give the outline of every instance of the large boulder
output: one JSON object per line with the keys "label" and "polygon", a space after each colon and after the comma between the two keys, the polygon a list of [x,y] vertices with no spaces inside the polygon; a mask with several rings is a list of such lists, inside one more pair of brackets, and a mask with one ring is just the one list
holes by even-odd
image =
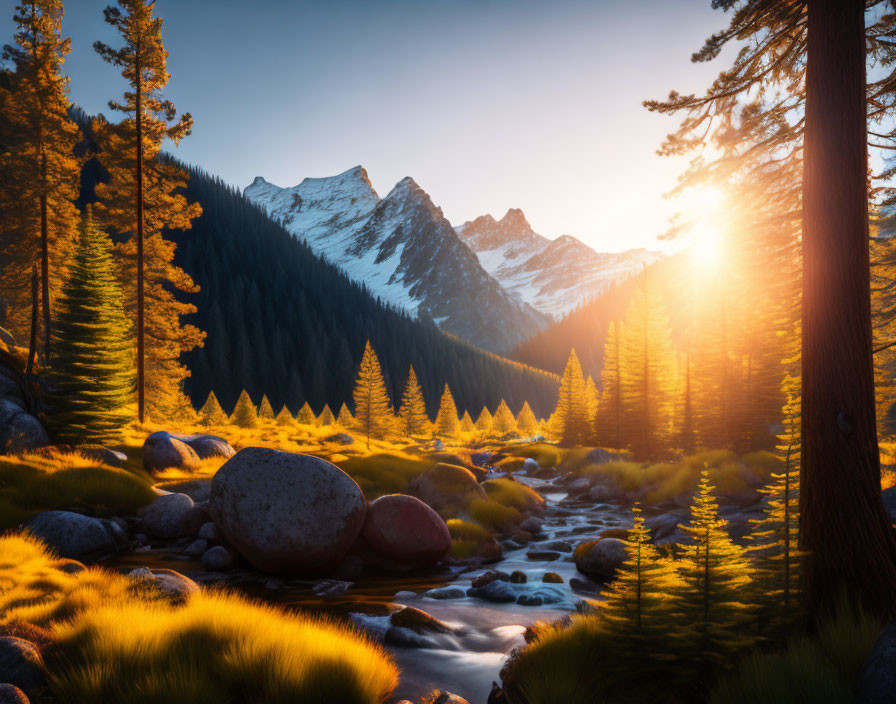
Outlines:
{"label": "large boulder", "polygon": [[464,507],[474,498],[487,499],[486,492],[479,484],[475,476],[467,469],[457,465],[442,463],[438,463],[413,481],[410,488],[414,495],[437,511],[450,510]]}
{"label": "large boulder", "polygon": [[200,459],[206,459],[214,457],[230,458],[236,454],[234,448],[225,440],[217,436],[205,434],[200,435],[180,436],[174,436],[192,448]]}
{"label": "large boulder", "polygon": [[6,683],[0,684],[0,704],[30,704],[29,700],[22,690],[14,685]]}
{"label": "large boulder", "polygon": [[12,399],[8,398],[0,398],[0,454],[14,454],[45,446],[49,443],[49,436],[40,421]]}
{"label": "large boulder", "polygon": [[327,570],[340,562],[360,533],[366,514],[366,501],[358,485],[338,467],[320,458],[263,448],[252,447],[243,449],[221,467],[213,478],[209,506],[211,516],[225,540],[257,568],[271,572],[315,573]]}
{"label": "large boulder", "polygon": [[362,536],[369,546],[382,556],[389,558],[385,567],[412,568],[436,563],[447,555],[451,547],[451,537],[445,521],[429,506],[415,497],[396,494],[379,497],[369,504],[362,532]]}
{"label": "large boulder", "polygon": [[40,651],[37,646],[27,640],[15,637],[0,637],[0,681],[13,685],[23,690],[27,693],[45,684],[45,676],[43,671]]}
{"label": "large boulder", "polygon": [[179,438],[164,431],[159,431],[147,436],[143,446],[143,464],[145,469],[150,472],[156,472],[171,468],[192,471],[198,469],[200,465],[200,459],[195,450]]}
{"label": "large boulder", "polygon": [[150,536],[166,539],[171,539],[196,535],[202,525],[207,519],[206,512],[195,504],[193,500],[188,495],[181,493],[173,493],[160,496],[151,504],[141,509],[140,514],[145,532]]}
{"label": "large boulder", "polygon": [[574,551],[574,558],[577,569],[587,576],[602,579],[609,579],[613,577],[617,568],[628,556],[628,552],[625,542],[617,538],[608,537],[582,543]]}
{"label": "large boulder", "polygon": [[855,704],[896,704],[896,622],[893,622],[881,633],[866,660],[860,673],[856,690]]}
{"label": "large boulder", "polygon": [[121,528],[111,521],[85,516],[81,514],[65,511],[49,511],[35,515],[24,524],[26,529],[33,535],[39,538],[65,558],[78,559],[91,559],[115,553],[123,538]]}

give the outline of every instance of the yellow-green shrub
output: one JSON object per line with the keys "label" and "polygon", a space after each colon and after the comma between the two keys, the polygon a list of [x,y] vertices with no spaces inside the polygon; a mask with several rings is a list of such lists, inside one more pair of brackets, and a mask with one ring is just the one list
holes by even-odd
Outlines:
{"label": "yellow-green shrub", "polygon": [[378,453],[361,457],[351,457],[339,463],[340,468],[355,480],[364,492],[366,497],[370,500],[386,494],[406,492],[410,481],[424,472],[431,466],[431,462],[410,456],[393,453]]}
{"label": "yellow-green shrub", "polygon": [[471,500],[468,508],[470,516],[476,521],[485,526],[496,528],[511,523],[518,523],[522,520],[523,516],[517,509],[511,506],[506,506],[498,502],[491,499],[484,500],[480,498],[475,498]]}
{"label": "yellow-green shrub", "polygon": [[519,482],[505,478],[486,480],[482,485],[490,499],[506,506],[510,506],[522,512],[531,511],[536,509],[544,504],[543,498],[533,489]]}

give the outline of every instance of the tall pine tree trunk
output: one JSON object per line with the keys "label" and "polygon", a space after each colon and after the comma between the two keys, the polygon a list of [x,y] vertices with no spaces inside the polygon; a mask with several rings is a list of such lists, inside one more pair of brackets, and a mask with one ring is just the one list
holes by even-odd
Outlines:
{"label": "tall pine tree trunk", "polygon": [[877,615],[896,613],[896,544],[881,502],[879,455],[876,430],[870,311],[865,85],[864,0],[809,0],[803,195],[802,464],[801,501],[801,547],[811,552],[807,559],[806,592],[811,615],[819,616],[828,611],[844,590],[852,602],[861,602]]}
{"label": "tall pine tree trunk", "polygon": [[[43,317],[43,359],[42,363],[45,367],[49,363],[50,351],[51,318],[49,284],[49,257],[47,207],[47,195],[43,188],[40,197],[41,258],[42,313]],[[46,157],[43,157],[45,163]]]}
{"label": "tall pine tree trunk", "polygon": [[136,59],[135,66],[136,85],[135,96],[135,110],[137,150],[136,159],[137,195],[137,289],[137,381],[138,419],[141,424],[145,419],[145,369],[144,308],[144,232],[143,163],[142,124],[142,91],[140,57],[140,46],[138,42],[135,52]]}

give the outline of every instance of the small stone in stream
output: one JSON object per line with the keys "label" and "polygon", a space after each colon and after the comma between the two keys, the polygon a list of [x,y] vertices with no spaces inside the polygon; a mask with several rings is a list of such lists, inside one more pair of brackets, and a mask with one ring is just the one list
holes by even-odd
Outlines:
{"label": "small stone in stream", "polygon": [[470,704],[469,701],[455,694],[439,690],[430,694],[426,701],[426,704]]}
{"label": "small stone in stream", "polygon": [[441,646],[435,639],[407,628],[393,626],[388,628],[384,634],[383,641],[387,645],[412,648],[424,648],[437,649]]}
{"label": "small stone in stream", "polygon": [[203,523],[198,532],[198,537],[206,540],[211,543],[221,543],[221,537],[216,525],[212,521],[207,522]]}
{"label": "small stone in stream", "polygon": [[474,587],[467,591],[467,596],[480,598],[497,603],[511,603],[517,600],[517,592],[509,582],[501,581],[493,581],[482,587]]}
{"label": "small stone in stream", "polygon": [[474,588],[483,587],[495,581],[502,581],[509,582],[511,578],[511,574],[499,571],[491,570],[473,578],[472,585]]}
{"label": "small stone in stream", "polygon": [[189,545],[184,551],[185,554],[191,557],[201,557],[209,548],[208,542],[204,539],[198,538]]}
{"label": "small stone in stream", "polygon": [[531,542],[533,538],[532,534],[526,531],[521,530],[517,532],[513,535],[513,540],[519,545],[525,545]]}
{"label": "small stone in stream", "polygon": [[489,464],[493,453],[486,451],[471,454],[471,463],[479,467],[484,467]]}
{"label": "small stone in stream", "polygon": [[312,587],[312,592],[318,596],[337,596],[343,594],[349,590],[355,584],[352,582],[337,580],[325,580]]}
{"label": "small stone in stream", "polygon": [[28,698],[21,689],[11,684],[5,683],[0,684],[0,704],[29,704],[29,700]]}
{"label": "small stone in stream", "polygon": [[390,621],[393,626],[414,631],[421,634],[429,632],[442,633],[447,633],[451,631],[449,627],[423,610],[407,606],[390,615]]}
{"label": "small stone in stream", "polygon": [[517,599],[517,604],[525,606],[539,606],[543,605],[544,601],[542,597],[536,594],[532,595],[525,594],[521,594]]}
{"label": "small stone in stream", "polygon": [[532,458],[526,458],[523,463],[523,471],[529,474],[532,474],[540,469],[538,462]]}
{"label": "small stone in stream", "polygon": [[76,574],[85,570],[86,566],[82,563],[78,561],[70,559],[64,559],[64,558],[54,562],[52,566],[56,569],[67,574]]}
{"label": "small stone in stream", "polygon": [[586,478],[583,477],[572,481],[566,487],[567,490],[572,493],[587,492],[590,488],[590,481]]}
{"label": "small stone in stream", "polygon": [[569,581],[570,586],[574,591],[590,594],[595,594],[600,591],[601,587],[598,583],[586,578],[573,577]]}
{"label": "small stone in stream", "polygon": [[534,561],[544,561],[548,562],[558,560],[561,556],[560,552],[550,551],[536,551],[527,551],[527,558]]}
{"label": "small stone in stream", "polygon": [[466,593],[462,588],[456,587],[446,587],[427,591],[424,596],[435,599],[442,600],[460,599],[465,597]]}
{"label": "small stone in stream", "polygon": [[167,569],[156,569],[152,570],[143,567],[135,569],[128,573],[128,578],[135,582],[138,587],[147,587],[166,597],[173,603],[182,603],[193,594],[200,590],[199,584],[179,572]]}
{"label": "small stone in stream", "polygon": [[46,680],[42,666],[40,652],[37,646],[28,640],[16,637],[0,637],[0,679],[25,691],[30,691],[45,684]]}
{"label": "small stone in stream", "polygon": [[562,577],[558,574],[554,572],[546,572],[542,578],[542,583],[563,583]]}
{"label": "small stone in stream", "polygon": [[227,549],[219,545],[211,548],[202,555],[202,561],[203,565],[207,570],[217,572],[230,570],[233,566],[234,562],[233,557]]}
{"label": "small stone in stream", "polygon": [[523,571],[515,570],[511,575],[510,583],[520,584],[527,583],[528,580],[526,575]]}
{"label": "small stone in stream", "polygon": [[538,546],[544,550],[556,551],[563,553],[568,553],[573,551],[573,547],[569,542],[562,540],[555,540],[548,542],[542,543]]}
{"label": "small stone in stream", "polygon": [[535,516],[529,516],[520,523],[519,527],[521,530],[533,535],[541,532],[543,521]]}

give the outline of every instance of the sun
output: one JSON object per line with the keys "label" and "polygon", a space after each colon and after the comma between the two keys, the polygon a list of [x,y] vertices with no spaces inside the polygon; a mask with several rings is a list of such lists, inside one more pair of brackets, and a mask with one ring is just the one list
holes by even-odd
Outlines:
{"label": "sun", "polygon": [[701,268],[709,269],[718,266],[722,255],[722,242],[724,234],[723,202],[725,196],[719,188],[709,186],[691,188],[679,197],[682,214],[688,222],[686,238],[695,265]]}

